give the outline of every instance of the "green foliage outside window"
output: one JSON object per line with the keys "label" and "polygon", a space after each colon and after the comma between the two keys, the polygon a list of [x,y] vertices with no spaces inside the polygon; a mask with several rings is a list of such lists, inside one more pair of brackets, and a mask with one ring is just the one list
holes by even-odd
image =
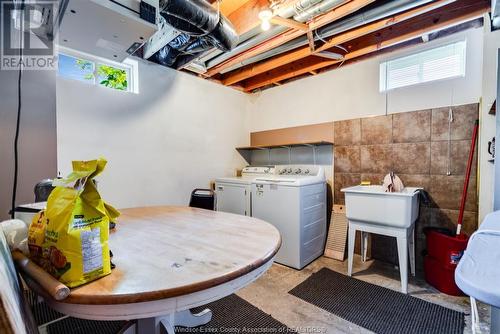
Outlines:
{"label": "green foliage outside window", "polygon": [[[97,77],[100,85],[119,90],[127,90],[128,85],[127,76],[127,72],[124,70],[105,65],[99,65],[97,72]],[[92,69],[93,63],[89,61],[81,59],[78,59],[76,63],[83,70],[88,70]],[[94,80],[94,73],[90,73],[85,76],[85,79],[90,80]]]}

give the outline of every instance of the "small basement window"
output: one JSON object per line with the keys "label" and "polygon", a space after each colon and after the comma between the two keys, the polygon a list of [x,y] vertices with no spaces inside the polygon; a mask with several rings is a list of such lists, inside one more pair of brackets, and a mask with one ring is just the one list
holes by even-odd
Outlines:
{"label": "small basement window", "polygon": [[461,41],[430,49],[410,55],[390,60],[380,64],[380,91],[382,92],[398,88],[435,81],[465,76],[466,56],[466,41]]}
{"label": "small basement window", "polygon": [[95,58],[85,55],[80,55],[73,51],[65,50],[59,53],[58,71],[58,75],[65,78],[81,81],[87,83],[106,87],[122,91],[138,93],[138,88],[134,81],[137,81],[137,62],[132,60],[127,59],[122,63],[117,63]]}

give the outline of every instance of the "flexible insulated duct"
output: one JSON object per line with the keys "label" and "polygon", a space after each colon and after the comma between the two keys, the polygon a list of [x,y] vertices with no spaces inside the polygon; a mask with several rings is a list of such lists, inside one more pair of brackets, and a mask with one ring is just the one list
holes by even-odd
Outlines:
{"label": "flexible insulated duct", "polygon": [[234,48],[238,42],[238,36],[231,23],[205,0],[161,0],[160,5],[161,10],[160,14],[166,21],[170,25],[182,33],[152,56],[150,59],[154,60],[163,65],[171,67],[177,67],[176,64],[185,62],[185,58],[193,58],[214,47],[224,51],[228,51]]}

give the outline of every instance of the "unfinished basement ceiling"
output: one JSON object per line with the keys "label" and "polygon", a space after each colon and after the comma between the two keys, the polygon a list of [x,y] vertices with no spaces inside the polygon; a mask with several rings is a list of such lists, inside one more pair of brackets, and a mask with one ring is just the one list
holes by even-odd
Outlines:
{"label": "unfinished basement ceiling", "polygon": [[[482,16],[490,10],[491,1],[486,0],[287,0],[210,0],[213,6],[218,9],[233,25],[239,37],[239,43],[232,51],[225,52],[215,49],[209,50],[189,63],[183,65],[180,69],[194,73],[202,77],[249,93],[272,87],[334,69],[342,65],[401,48],[428,41],[430,36],[436,38],[482,24]],[[272,9],[271,28],[266,31],[262,31],[259,13],[268,9]]]}

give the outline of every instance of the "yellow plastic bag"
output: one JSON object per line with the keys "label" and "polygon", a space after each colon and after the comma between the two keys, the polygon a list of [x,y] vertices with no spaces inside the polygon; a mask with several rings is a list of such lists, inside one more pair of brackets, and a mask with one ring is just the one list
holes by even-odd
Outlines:
{"label": "yellow plastic bag", "polygon": [[[46,218],[45,239],[42,246],[42,257],[38,261],[41,266],[51,274],[69,287],[74,287],[84,284],[111,273],[109,248],[108,244],[109,234],[109,222],[119,216],[119,212],[102,200],[92,179],[103,171],[107,160],[100,159],[89,161],[73,161],[73,172],[65,179],[54,180],[55,189],[50,193],[45,214],[41,219],[41,225]],[[33,230],[37,231],[42,227],[34,225]],[[35,231],[33,237],[38,236]]]}
{"label": "yellow plastic bag", "polygon": [[42,257],[43,253],[42,249],[45,239],[45,235],[47,223],[47,220],[45,216],[45,209],[36,214],[33,218],[29,228],[28,235],[28,244],[30,256],[34,261],[39,263],[42,261]]}

